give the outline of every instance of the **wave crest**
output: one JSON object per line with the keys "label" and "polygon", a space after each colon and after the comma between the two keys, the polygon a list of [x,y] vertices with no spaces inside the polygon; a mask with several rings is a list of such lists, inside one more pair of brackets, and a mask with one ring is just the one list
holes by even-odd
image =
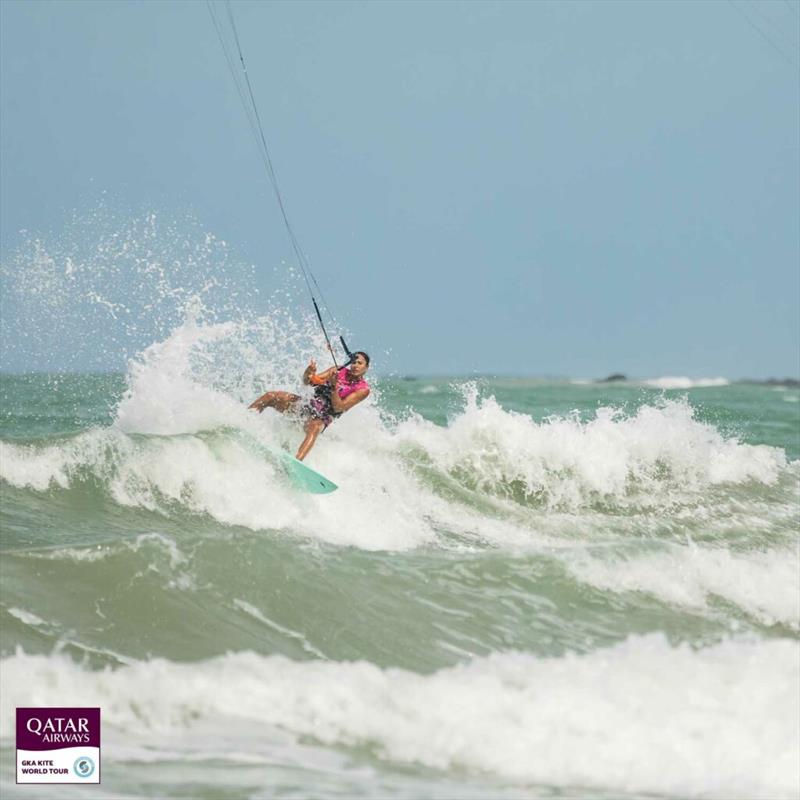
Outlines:
{"label": "wave crest", "polygon": [[465,410],[444,429],[415,417],[400,425],[397,436],[421,451],[432,465],[460,483],[480,492],[554,510],[574,511],[589,508],[618,511],[673,507],[698,496],[712,486],[753,482],[772,486],[786,466],[785,454],[775,447],[746,445],[733,438],[725,438],[717,429],[696,419],[694,410],[686,400],[667,400],[656,406],[643,405],[631,415],[618,408],[604,407],[597,410],[594,418],[584,422],[576,411],[571,417],[552,417],[539,424],[526,415],[504,410],[492,397],[480,401],[474,386],[467,394]]}

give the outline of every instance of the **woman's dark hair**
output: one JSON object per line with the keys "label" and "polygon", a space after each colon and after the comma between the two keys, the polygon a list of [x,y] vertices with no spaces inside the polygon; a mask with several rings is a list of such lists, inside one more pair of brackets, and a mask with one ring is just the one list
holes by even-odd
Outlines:
{"label": "woman's dark hair", "polygon": [[364,358],[368,367],[370,364],[370,358],[368,354],[364,351],[355,351],[353,354],[354,357],[360,355]]}

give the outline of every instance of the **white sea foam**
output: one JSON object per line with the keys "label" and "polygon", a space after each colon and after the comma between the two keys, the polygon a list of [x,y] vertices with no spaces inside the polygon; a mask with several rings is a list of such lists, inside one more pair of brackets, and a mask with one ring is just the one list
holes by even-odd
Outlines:
{"label": "white sea foam", "polygon": [[203,346],[223,339],[235,327],[230,324],[199,326],[190,320],[173,333],[167,341],[153,345],[145,353],[145,357],[131,362],[128,375],[129,387],[117,410],[117,425],[121,431],[169,436],[214,429],[226,421],[226,417],[240,408],[240,402],[212,388],[192,379],[190,360],[193,352]]}
{"label": "white sea foam", "polygon": [[800,629],[800,554],[797,548],[764,552],[738,553],[722,548],[705,548],[690,546],[672,546],[668,551],[645,555],[623,556],[610,551],[570,557],[567,561],[568,568],[579,580],[602,589],[617,592],[643,592],[676,606],[704,611],[716,597],[733,604],[765,624],[781,623],[796,630]]}
{"label": "white sea foam", "polygon": [[693,408],[684,401],[667,401],[658,406],[643,406],[630,417],[613,408],[599,408],[594,419],[584,423],[579,417],[553,418],[539,424],[526,415],[503,410],[493,398],[480,401],[474,390],[467,397],[466,409],[444,429],[415,416],[398,426],[397,439],[424,449],[440,469],[462,476],[464,480],[489,493],[513,486],[550,508],[579,509],[599,501],[626,508],[669,507],[688,493],[698,493],[717,484],[754,482],[773,485],[787,462],[781,450],[764,446],[750,446],[722,436],[713,426],[695,420]]}
{"label": "white sea foam", "polygon": [[39,627],[47,624],[46,621],[31,612],[16,607],[8,608],[8,613],[25,624],[34,627]]}
{"label": "white sea foam", "polygon": [[[159,660],[93,673],[61,656],[14,655],[2,661],[2,736],[13,736],[13,708],[30,705],[102,706],[104,723],[134,745],[154,735],[172,734],[175,740],[191,741],[194,726],[211,720],[230,740],[244,723],[238,750],[248,752],[253,724],[339,747],[369,747],[381,760],[492,774],[511,782],[603,788],[610,791],[651,792],[681,797],[794,798],[799,790],[798,755],[800,748],[800,646],[794,641],[728,641],[699,651],[686,645],[673,647],[660,635],[649,635],[586,655],[544,659],[524,654],[498,654],[426,675],[359,662],[294,662],[278,656],[237,653],[190,665]],[[216,757],[215,745],[209,740],[208,758]]]}
{"label": "white sea foam", "polygon": [[717,387],[730,385],[730,381],[722,377],[696,379],[683,376],[665,376],[657,378],[642,380],[643,384],[651,387],[668,390],[671,389],[685,389],[700,388]]}
{"label": "white sea foam", "polygon": [[92,477],[105,481],[112,474],[115,467],[136,449],[129,438],[111,429],[93,429],[60,443],[43,446],[31,445],[18,445],[0,440],[0,478],[17,487],[43,491],[53,487],[68,488],[83,477]]}
{"label": "white sea foam", "polygon": [[38,551],[31,551],[26,554],[26,558],[32,558],[44,560],[71,561],[77,563],[88,563],[101,561],[109,557],[113,551],[111,547],[104,545],[96,545],[93,547],[82,547],[50,549]]}

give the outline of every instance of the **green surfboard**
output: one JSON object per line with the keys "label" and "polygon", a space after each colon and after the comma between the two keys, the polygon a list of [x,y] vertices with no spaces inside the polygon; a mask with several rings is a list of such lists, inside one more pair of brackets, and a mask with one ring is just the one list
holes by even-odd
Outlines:
{"label": "green surfboard", "polygon": [[268,447],[267,451],[281,464],[291,481],[298,489],[312,493],[321,494],[333,492],[338,488],[336,484],[281,449]]}

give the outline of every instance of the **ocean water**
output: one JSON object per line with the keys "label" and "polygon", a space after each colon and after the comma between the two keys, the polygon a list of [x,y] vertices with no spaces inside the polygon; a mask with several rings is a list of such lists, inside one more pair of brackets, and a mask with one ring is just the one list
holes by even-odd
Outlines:
{"label": "ocean water", "polygon": [[[294,389],[311,347],[279,360],[262,327],[188,320],[132,360],[126,373],[1,375],[2,594],[0,601],[0,787],[3,797],[204,798],[796,798],[800,792],[800,555],[798,551],[800,392],[796,389],[664,377],[624,383],[477,378],[376,378],[372,396],[326,431],[306,462],[340,485],[326,497],[298,493],[265,453],[266,445],[294,448],[302,434],[292,421],[269,410],[259,417],[245,405],[269,386]],[[15,706],[101,706],[103,723],[103,788],[15,786],[13,712]]]}
{"label": "ocean water", "polygon": [[[800,390],[665,375],[609,385],[577,380],[374,377],[372,396],[325,431],[307,462],[341,486],[333,495],[299,494],[267,453],[274,446],[294,451],[302,435],[296,423],[269,410],[258,416],[246,406],[267,388],[300,389],[300,373],[311,356],[324,365],[324,348],[294,273],[281,266],[269,298],[254,295],[254,271],[193,219],[119,213],[103,206],[50,237],[29,236],[1,265],[4,288],[0,335],[4,363],[61,364],[64,373],[0,374],[0,795],[4,797],[210,798],[796,798],[800,792]],[[14,782],[14,708],[21,706],[101,706],[103,724],[102,787],[17,786]],[[94,363],[128,363],[119,375],[79,372]],[[377,373],[388,368],[390,354],[372,353]]]}

